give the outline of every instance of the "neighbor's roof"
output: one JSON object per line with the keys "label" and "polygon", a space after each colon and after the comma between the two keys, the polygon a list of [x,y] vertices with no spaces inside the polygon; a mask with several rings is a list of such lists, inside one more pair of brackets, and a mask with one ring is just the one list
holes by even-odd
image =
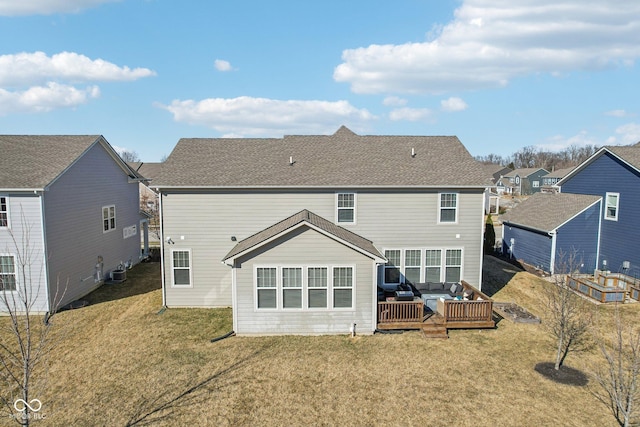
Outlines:
{"label": "neighbor's roof", "polygon": [[222,260],[225,261],[246,253],[280,236],[285,234],[302,225],[308,225],[316,229],[326,235],[329,235],[355,249],[365,253],[374,258],[384,260],[384,256],[380,253],[371,241],[331,222],[305,209],[239,242],[235,246]]}
{"label": "neighbor's roof", "polygon": [[603,155],[607,153],[622,160],[640,173],[640,143],[636,143],[638,144],[625,146],[609,146],[603,147],[582,163],[576,167],[559,182],[558,185],[562,185],[578,173]]}
{"label": "neighbor's roof", "polygon": [[103,137],[99,135],[0,135],[0,188],[6,190],[38,190],[43,189],[52,183],[84,153],[92,146],[97,143],[101,143],[111,154],[125,172],[131,176],[139,176],[126,165]]}
{"label": "neighbor's roof", "polygon": [[359,136],[343,126],[333,135],[288,136],[271,139],[224,138],[216,139],[181,139],[165,162],[161,173],[151,186],[158,187],[322,187],[391,186],[464,187],[482,187],[490,184],[487,174],[480,163],[476,162],[456,136]]}
{"label": "neighbor's roof", "polygon": [[154,180],[159,174],[162,167],[163,163],[157,162],[128,162],[128,164],[133,170],[137,172],[142,176],[150,180]]}
{"label": "neighbor's roof", "polygon": [[550,232],[556,229],[601,199],[600,196],[564,193],[536,193],[527,199],[502,216],[503,223],[517,224],[525,227],[546,232]]}
{"label": "neighbor's roof", "polygon": [[558,169],[554,171],[553,171],[543,177],[548,178],[562,178],[570,173],[575,167],[572,167],[568,168]]}
{"label": "neighbor's roof", "polygon": [[512,171],[504,175],[506,177],[514,177],[518,175],[522,177],[527,177],[532,174],[538,171],[543,170],[547,172],[544,168],[520,168]]}

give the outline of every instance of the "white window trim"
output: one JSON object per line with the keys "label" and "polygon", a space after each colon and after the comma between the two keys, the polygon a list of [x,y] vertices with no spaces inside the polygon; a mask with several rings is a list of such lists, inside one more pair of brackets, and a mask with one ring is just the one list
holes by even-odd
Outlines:
{"label": "white window trim", "polygon": [[[404,249],[400,248],[386,248],[382,251],[385,255],[385,259],[388,251],[400,251],[400,259],[399,264],[394,267],[389,266],[389,267],[385,264],[383,264],[383,271],[382,280],[383,284],[388,285],[396,285],[402,282],[402,276],[404,275],[402,266],[403,266]],[[398,283],[392,282],[386,282],[386,269],[388,268],[398,268],[400,272],[400,277]]]}
{"label": "white window trim", "polygon": [[[254,299],[254,311],[259,313],[262,312],[333,312],[354,311],[356,306],[357,272],[355,265],[332,264],[306,264],[302,265],[298,264],[294,265],[284,264],[257,264],[253,266],[253,278],[252,282]],[[283,303],[282,268],[302,268],[302,308],[284,308]],[[308,268],[326,268],[327,270],[327,307],[310,308],[308,305]],[[260,268],[272,268],[276,269],[276,308],[258,308],[258,301],[257,271]],[[333,274],[334,268],[351,268],[352,272],[352,284],[351,288],[334,288]],[[334,289],[352,289],[352,303],[351,307],[345,307],[333,308],[333,302]],[[313,289],[322,289],[320,288],[310,288]]]}
{"label": "white window trim", "polygon": [[[108,233],[117,229],[117,215],[116,206],[114,205],[105,205],[107,206],[102,206],[101,213],[101,225],[103,233]],[[114,222],[114,226],[112,229],[111,224],[111,219],[110,215],[108,218],[109,222],[109,227],[106,231],[104,228],[104,221],[105,219],[104,214],[104,210],[107,209],[109,213],[110,208],[113,208],[114,215],[113,218]]]}
{"label": "white window trim", "polygon": [[[461,250],[460,281],[462,281],[464,276],[464,260],[465,252],[463,247],[422,247],[418,248],[414,247],[407,247],[402,249],[396,248],[385,248],[382,252],[384,253],[391,250],[400,250],[401,254],[401,259],[399,267],[401,277],[399,282],[404,284],[403,279],[404,277],[406,283],[406,256],[405,251],[410,250],[420,250],[420,283],[426,282],[426,268],[428,267],[426,263],[426,251],[431,250],[436,250],[440,251],[440,262],[438,266],[440,269],[440,275],[439,282],[444,283],[446,278],[446,252],[449,250]],[[383,285],[397,285],[397,283],[386,283],[385,278],[384,266],[383,264],[382,281]],[[412,268],[416,266],[408,266]]]}
{"label": "white window trim", "polygon": [[539,188],[540,184],[539,181],[535,180],[537,181],[533,181],[532,183],[532,187],[535,188]]}
{"label": "white window trim", "polygon": [[5,198],[6,207],[7,225],[5,226],[0,225],[0,229],[10,229],[11,227],[10,203],[10,199],[8,195],[2,194],[0,194],[0,198]]}
{"label": "white window trim", "polygon": [[[438,192],[438,200],[437,223],[440,224],[457,224],[458,222],[459,215],[460,193],[456,192]],[[455,208],[447,207],[442,207],[442,194],[456,194],[456,204]],[[442,211],[444,209],[454,209],[455,213],[455,221],[441,221]]]}
{"label": "white window trim", "polygon": [[[352,192],[342,191],[335,193],[335,223],[338,225],[355,225],[357,222],[357,192]],[[339,207],[338,203],[339,195],[343,194],[348,194],[353,195],[353,201],[354,205],[353,208],[349,208]],[[353,222],[339,222],[339,209],[353,209]]]}
{"label": "white window trim", "polygon": [[[171,249],[170,257],[171,263],[171,288],[193,288],[193,262],[192,253],[191,249],[175,248],[177,249]],[[173,256],[174,252],[187,252],[189,255],[189,285],[181,285],[183,284],[177,285],[175,283],[175,275],[174,258]],[[181,269],[185,269],[184,267],[178,267]]]}
{"label": "white window trim", "polygon": [[18,271],[17,258],[16,254],[12,253],[0,253],[0,256],[11,257],[13,258],[14,268],[14,277],[16,286],[16,290],[8,290],[4,291],[0,290],[0,292],[4,292],[8,294],[10,294],[17,293],[19,288],[19,276]]}
{"label": "white window trim", "polygon": [[[614,192],[606,192],[605,199],[604,219],[611,221],[618,221],[619,215],[620,193]],[[609,196],[616,196],[616,203],[615,205],[616,213],[615,217],[610,217],[608,214],[608,206],[609,206],[608,202]]]}
{"label": "white window trim", "polygon": [[[305,307],[305,271],[306,267],[299,265],[284,265],[279,267],[276,273],[276,288],[280,293],[282,304],[282,310],[287,311],[302,311]],[[284,287],[284,269],[301,269],[301,282],[300,287]],[[284,307],[284,293],[285,289],[299,289],[301,294],[301,307]]]}

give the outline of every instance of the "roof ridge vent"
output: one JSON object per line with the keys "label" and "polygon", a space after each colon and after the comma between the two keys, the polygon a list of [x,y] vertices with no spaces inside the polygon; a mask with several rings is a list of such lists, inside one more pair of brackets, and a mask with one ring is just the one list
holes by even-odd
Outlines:
{"label": "roof ridge vent", "polygon": [[290,155],[289,161],[289,165],[292,166],[293,166],[295,162],[292,155],[291,157]]}

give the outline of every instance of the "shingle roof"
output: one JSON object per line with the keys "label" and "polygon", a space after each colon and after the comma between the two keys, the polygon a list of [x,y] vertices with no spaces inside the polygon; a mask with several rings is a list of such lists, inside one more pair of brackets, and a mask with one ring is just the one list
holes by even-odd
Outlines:
{"label": "shingle roof", "polygon": [[543,177],[548,178],[562,178],[570,173],[575,167],[572,167],[568,168],[558,169],[554,171],[553,171]]}
{"label": "shingle roof", "polygon": [[601,199],[600,196],[564,193],[536,193],[527,199],[502,216],[503,223],[517,224],[530,228],[546,232],[553,231],[570,219]]}
{"label": "shingle roof", "polygon": [[47,186],[78,158],[86,150],[101,137],[97,135],[51,136],[17,135],[0,135],[0,188],[7,189],[41,189]]}
{"label": "shingle roof", "polygon": [[532,174],[540,170],[545,170],[542,168],[520,168],[512,171],[504,175],[506,177],[514,177],[518,175],[522,177],[527,177]]}
{"label": "shingle roof", "polygon": [[142,176],[151,180],[153,180],[158,176],[163,165],[163,163],[155,162],[128,162],[128,164],[133,170],[138,172]]}
{"label": "shingle roof", "polygon": [[362,251],[379,258],[384,258],[370,240],[364,238],[317,215],[305,209],[237,243],[235,247],[222,259],[224,261],[234,257],[264,243],[275,237],[304,223],[309,224],[337,238]]}
{"label": "shingle roof", "polygon": [[263,139],[233,138],[205,139],[196,138],[180,140],[165,163],[162,171],[152,186],[165,187],[284,187],[379,186],[482,186],[489,185],[487,174],[455,136],[359,136],[342,126],[334,135],[286,136],[282,138]]}
{"label": "shingle roof", "polygon": [[640,142],[639,144],[628,146],[608,146],[605,148],[612,152],[616,155],[623,159],[637,169],[640,170]]}

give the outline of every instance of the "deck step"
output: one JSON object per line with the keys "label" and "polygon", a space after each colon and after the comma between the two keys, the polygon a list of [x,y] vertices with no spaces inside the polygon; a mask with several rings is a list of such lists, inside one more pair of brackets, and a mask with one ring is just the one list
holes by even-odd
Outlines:
{"label": "deck step", "polygon": [[448,334],[447,329],[445,326],[429,324],[428,325],[424,325],[421,329],[422,334],[424,338],[444,338],[444,339],[448,338]]}

